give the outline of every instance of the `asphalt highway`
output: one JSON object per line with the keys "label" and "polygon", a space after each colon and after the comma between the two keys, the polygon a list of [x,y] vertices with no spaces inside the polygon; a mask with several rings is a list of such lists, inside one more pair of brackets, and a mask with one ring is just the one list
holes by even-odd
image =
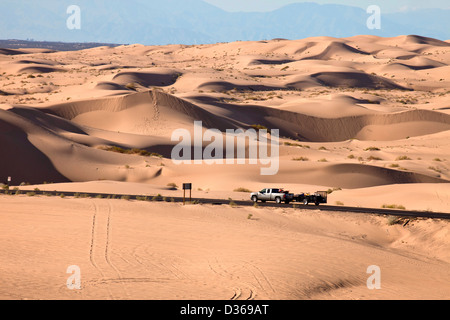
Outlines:
{"label": "asphalt highway", "polygon": [[[450,219],[450,213],[423,211],[398,210],[381,208],[367,208],[359,207],[337,206],[322,204],[318,206],[313,204],[307,205],[297,202],[293,202],[289,204],[282,203],[278,204],[274,202],[268,202],[264,203],[258,202],[257,205],[261,207],[277,207],[284,208],[289,207],[304,210],[314,210],[324,212],[343,212],[382,215],[396,216],[414,218]],[[34,193],[34,195],[55,196],[61,196],[62,194],[67,197],[94,198],[108,198],[132,200],[142,200],[145,196],[150,201],[183,202],[183,197],[159,197],[151,195],[139,195],[117,194],[93,193],[54,191],[20,190],[20,194]],[[217,205],[230,205],[231,199],[187,198],[184,200],[186,204],[195,203]],[[236,206],[252,206],[255,204],[249,199],[248,201],[238,200],[232,200]],[[0,194],[16,194],[15,190],[0,190]]]}

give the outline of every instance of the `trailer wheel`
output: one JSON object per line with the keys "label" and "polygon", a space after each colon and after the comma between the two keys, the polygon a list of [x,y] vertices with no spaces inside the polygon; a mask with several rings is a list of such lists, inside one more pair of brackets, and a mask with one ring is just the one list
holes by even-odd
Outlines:
{"label": "trailer wheel", "polygon": [[304,199],[303,202],[304,205],[308,205],[308,200],[306,199]]}
{"label": "trailer wheel", "polygon": [[257,203],[256,202],[258,201],[257,196],[252,196],[252,198],[251,198],[253,202]]}
{"label": "trailer wheel", "polygon": [[276,197],[275,200],[277,204],[280,204],[281,202],[281,198],[280,197]]}

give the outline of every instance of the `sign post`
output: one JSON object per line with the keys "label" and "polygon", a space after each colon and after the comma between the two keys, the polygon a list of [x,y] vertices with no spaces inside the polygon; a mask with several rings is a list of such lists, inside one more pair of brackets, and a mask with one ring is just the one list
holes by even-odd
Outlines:
{"label": "sign post", "polygon": [[8,183],[8,189],[10,187],[10,183],[12,179],[11,178],[9,175],[7,179]]}
{"label": "sign post", "polygon": [[190,195],[189,196],[189,200],[191,203],[191,197],[192,183],[183,183],[183,205],[185,205],[185,194],[186,190],[189,190]]}

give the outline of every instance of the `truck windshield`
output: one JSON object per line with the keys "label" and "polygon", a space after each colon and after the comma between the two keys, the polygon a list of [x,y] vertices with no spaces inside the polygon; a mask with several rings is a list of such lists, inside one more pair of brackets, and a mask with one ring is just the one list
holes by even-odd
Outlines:
{"label": "truck windshield", "polygon": [[261,193],[266,193],[266,189],[264,189],[259,192]]}

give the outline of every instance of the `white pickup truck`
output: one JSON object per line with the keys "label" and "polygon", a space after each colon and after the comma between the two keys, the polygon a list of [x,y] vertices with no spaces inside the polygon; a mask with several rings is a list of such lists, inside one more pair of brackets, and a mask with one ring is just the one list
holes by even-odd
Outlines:
{"label": "white pickup truck", "polygon": [[276,203],[280,203],[284,201],[287,204],[292,201],[294,200],[294,194],[289,193],[289,191],[284,191],[283,189],[277,188],[267,188],[257,192],[251,193],[251,200],[254,202],[260,201],[262,202],[271,201],[275,201]]}

